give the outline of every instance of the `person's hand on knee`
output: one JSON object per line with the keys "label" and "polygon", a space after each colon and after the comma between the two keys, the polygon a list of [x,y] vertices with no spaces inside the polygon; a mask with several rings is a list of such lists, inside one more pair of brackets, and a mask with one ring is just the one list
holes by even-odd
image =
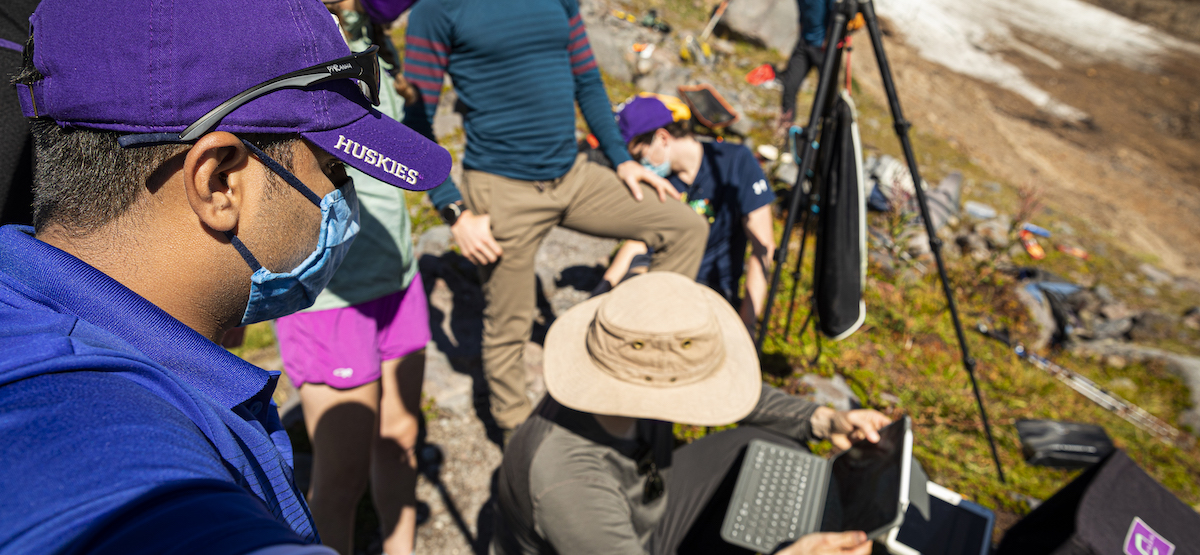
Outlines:
{"label": "person's hand on knee", "polygon": [[616,171],[618,176],[627,186],[636,200],[640,202],[643,198],[640,183],[645,182],[657,191],[660,202],[665,202],[668,196],[676,200],[681,200],[681,195],[670,182],[647,169],[639,163],[633,160],[624,162],[617,166]]}
{"label": "person's hand on knee", "polygon": [[850,531],[848,532],[824,533],[816,533],[803,536],[789,546],[777,552],[776,555],[866,555],[871,552],[872,544],[863,531]]}
{"label": "person's hand on knee", "polygon": [[501,248],[494,238],[490,226],[490,218],[489,214],[475,215],[470,210],[463,210],[451,228],[451,232],[455,242],[460,248],[464,256],[473,263],[480,266],[495,263],[503,253]]}

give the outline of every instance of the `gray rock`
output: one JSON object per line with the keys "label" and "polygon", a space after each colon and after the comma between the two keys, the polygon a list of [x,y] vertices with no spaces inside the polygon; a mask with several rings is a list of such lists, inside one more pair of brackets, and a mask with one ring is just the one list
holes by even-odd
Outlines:
{"label": "gray rock", "polygon": [[1175,317],[1153,311],[1148,311],[1136,318],[1129,332],[1131,340],[1142,342],[1165,339],[1173,337],[1179,322]]}
{"label": "gray rock", "polygon": [[1009,216],[1002,214],[995,218],[980,223],[975,226],[975,232],[984,238],[992,249],[1001,249],[1006,247],[1011,243],[1010,234],[1012,222]]}
{"label": "gray rock", "polygon": [[977,233],[962,234],[955,240],[965,254],[972,254],[978,252],[982,252],[987,255],[988,249],[988,242],[983,236]]}
{"label": "gray rock", "polygon": [[1177,278],[1173,284],[1173,289],[1180,291],[1187,291],[1195,293],[1200,293],[1200,282],[1190,278],[1182,277]]}
{"label": "gray rock", "polygon": [[432,228],[421,234],[417,241],[414,255],[419,258],[425,254],[431,254],[435,256],[439,256],[450,249],[450,245],[453,239],[449,226],[445,225],[441,225]]}
{"label": "gray rock", "polygon": [[1133,327],[1133,318],[1123,318],[1121,319],[1094,323],[1096,324],[1089,330],[1090,338],[1095,339],[1120,338],[1126,335]]}
{"label": "gray rock", "polygon": [[812,392],[803,396],[807,400],[820,405],[829,406],[837,410],[843,411],[861,408],[861,404],[856,395],[846,382],[843,376],[837,374],[831,379],[812,374],[806,374],[801,378],[800,382],[810,387]]}
{"label": "gray rock", "polygon": [[795,0],[737,0],[730,3],[718,26],[718,30],[729,32],[735,36],[752,43],[776,49],[782,54],[789,54],[797,40],[799,33],[798,19],[799,15]]}
{"label": "gray rock", "polygon": [[1200,330],[1200,307],[1192,307],[1185,312],[1182,322],[1184,326],[1194,330]]}
{"label": "gray rock", "polygon": [[666,62],[660,62],[656,70],[638,78],[634,82],[640,89],[651,92],[673,96],[679,96],[678,87],[688,84],[693,78],[693,69],[681,66]]}
{"label": "gray rock", "polygon": [[[1128,308],[1124,303],[1116,302],[1107,302],[1102,306],[1099,311],[1107,320],[1113,321],[1131,318],[1136,315],[1136,312]],[[1099,293],[1099,287],[1096,292],[1101,301],[1105,300]]]}
{"label": "gray rock", "polygon": [[[456,110],[458,97],[453,88],[450,88],[441,94],[432,124],[435,137],[445,137],[462,128],[463,122],[462,114]],[[451,82],[450,81],[448,74],[443,81],[447,83]]]}
{"label": "gray rock", "polygon": [[1155,287],[1145,286],[1141,288],[1140,287],[1139,292],[1143,295],[1149,297],[1154,297],[1158,295],[1158,291]]}
{"label": "gray rock", "polygon": [[1007,249],[1006,253],[1010,259],[1015,260],[1022,256],[1026,254],[1023,246],[1019,243],[1014,243]]}
{"label": "gray rock", "polygon": [[648,42],[641,39],[640,29],[633,24],[619,20],[609,15],[609,10],[605,3],[595,0],[585,0],[580,3],[580,11],[587,29],[588,40],[592,49],[593,55],[600,69],[614,78],[623,81],[631,81],[634,77],[631,64],[625,59],[625,53],[634,42]]}
{"label": "gray rock", "polygon": [[1094,291],[1097,296],[1102,302],[1111,304],[1117,302],[1110,288],[1105,285],[1097,285]]}
{"label": "gray rock", "polygon": [[1138,268],[1139,272],[1143,274],[1148,279],[1153,283],[1158,284],[1165,284],[1173,282],[1174,280],[1173,276],[1147,263],[1142,263]]}

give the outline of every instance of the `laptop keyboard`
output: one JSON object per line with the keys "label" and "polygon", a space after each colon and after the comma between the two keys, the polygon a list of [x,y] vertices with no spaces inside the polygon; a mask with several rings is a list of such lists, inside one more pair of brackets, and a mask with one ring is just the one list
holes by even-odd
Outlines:
{"label": "laptop keyboard", "polygon": [[824,486],[825,459],[793,449],[756,441],[748,449],[730,507],[723,525],[723,535],[734,543],[766,553],[773,551],[780,543],[793,540],[809,531],[819,509],[817,501]]}

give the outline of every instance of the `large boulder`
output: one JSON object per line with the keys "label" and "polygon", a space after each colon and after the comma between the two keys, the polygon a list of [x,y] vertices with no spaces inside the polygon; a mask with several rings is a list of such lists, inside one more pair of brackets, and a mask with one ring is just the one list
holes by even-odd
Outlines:
{"label": "large boulder", "polygon": [[725,13],[718,25],[718,29],[728,32],[739,38],[749,42],[773,48],[784,54],[790,53],[799,35],[799,13],[795,0],[731,0]]}
{"label": "large boulder", "polygon": [[649,42],[639,28],[633,24],[618,20],[610,15],[610,9],[605,1],[599,0],[585,0],[580,3],[580,12],[583,18],[594,57],[600,69],[615,79],[622,81],[631,81],[634,77],[631,64],[624,56],[634,42]]}

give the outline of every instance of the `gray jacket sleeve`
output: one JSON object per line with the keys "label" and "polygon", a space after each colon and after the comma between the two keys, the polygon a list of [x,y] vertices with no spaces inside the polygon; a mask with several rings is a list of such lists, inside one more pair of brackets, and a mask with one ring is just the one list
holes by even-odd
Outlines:
{"label": "gray jacket sleeve", "polygon": [[759,401],[750,414],[738,424],[752,425],[764,428],[786,436],[805,441],[819,439],[813,435],[811,419],[819,405],[787,394],[764,383]]}

